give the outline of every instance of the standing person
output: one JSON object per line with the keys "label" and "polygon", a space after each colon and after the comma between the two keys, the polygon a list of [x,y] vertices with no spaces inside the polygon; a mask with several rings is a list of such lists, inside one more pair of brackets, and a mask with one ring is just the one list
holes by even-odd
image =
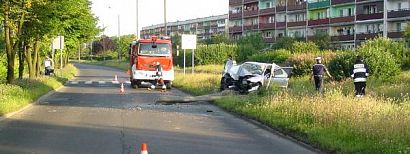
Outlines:
{"label": "standing person", "polygon": [[333,78],[332,77],[328,71],[325,65],[323,63],[322,65],[321,57],[317,57],[316,59],[315,57],[316,62],[317,63],[313,65],[312,70],[312,77],[314,78],[315,86],[316,90],[320,92],[322,92],[323,86],[323,80],[325,72],[327,74],[329,78]]}
{"label": "standing person", "polygon": [[48,56],[46,56],[46,58],[44,62],[45,70],[45,75],[51,75],[49,74],[54,73],[54,64],[52,59]]}
{"label": "standing person", "polygon": [[228,55],[228,58],[225,64],[224,69],[224,73],[229,71],[230,68],[234,65],[234,61],[233,60],[232,55]]}
{"label": "standing person", "polygon": [[365,91],[367,78],[369,76],[369,72],[368,65],[364,63],[364,60],[362,56],[357,56],[356,59],[356,61],[353,67],[352,74],[351,76],[353,79],[355,87],[355,93],[356,97],[362,97],[365,95]]}

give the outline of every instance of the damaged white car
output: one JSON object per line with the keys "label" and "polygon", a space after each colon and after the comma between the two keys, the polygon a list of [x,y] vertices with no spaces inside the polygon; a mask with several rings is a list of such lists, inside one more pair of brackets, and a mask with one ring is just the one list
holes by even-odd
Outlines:
{"label": "damaged white car", "polygon": [[235,65],[231,62],[226,64],[222,76],[221,81],[221,85],[220,90],[232,89],[238,91],[241,93],[246,93],[259,90],[262,86],[266,86],[275,85],[281,87],[288,87],[289,78],[291,73],[292,69],[291,67],[281,67],[273,63],[272,64],[268,63],[250,62],[246,62],[240,65]]}

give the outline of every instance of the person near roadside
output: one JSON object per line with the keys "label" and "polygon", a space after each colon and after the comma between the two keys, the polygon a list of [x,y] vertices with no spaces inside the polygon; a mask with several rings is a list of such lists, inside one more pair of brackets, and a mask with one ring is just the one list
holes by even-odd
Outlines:
{"label": "person near roadside", "polygon": [[332,78],[328,70],[324,64],[322,64],[322,59],[321,57],[317,57],[316,59],[315,57],[316,65],[315,63],[312,67],[312,74],[310,79],[312,79],[313,77],[314,81],[316,90],[322,93],[323,91],[323,84],[325,72],[329,78]]}
{"label": "person near roadside", "polygon": [[156,78],[154,83],[156,84],[151,85],[151,89],[155,89],[156,86],[161,86],[162,90],[164,91],[166,90],[166,86],[164,81],[163,78],[163,69],[161,64],[159,63],[161,62],[156,62],[155,65],[155,69],[156,73],[155,78]]}
{"label": "person near roadside", "polygon": [[232,55],[228,55],[228,59],[227,59],[225,64],[224,67],[224,71],[222,72],[228,72],[230,68],[234,65],[234,61],[233,60]]}
{"label": "person near roadside", "polygon": [[45,71],[45,75],[51,75],[51,73],[54,73],[54,63],[52,59],[48,56],[47,55],[44,61]]}
{"label": "person near roadside", "polygon": [[355,93],[356,97],[362,97],[365,95],[365,91],[367,78],[369,75],[369,71],[368,66],[365,62],[364,64],[364,58],[361,56],[357,56],[356,59],[355,63],[352,70],[352,75],[350,76],[354,79],[353,80],[355,87]]}

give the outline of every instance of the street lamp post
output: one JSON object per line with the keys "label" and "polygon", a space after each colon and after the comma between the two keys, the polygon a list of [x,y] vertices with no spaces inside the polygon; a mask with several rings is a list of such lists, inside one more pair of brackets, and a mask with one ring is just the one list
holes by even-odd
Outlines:
{"label": "street lamp post", "polygon": [[139,39],[139,29],[138,25],[139,23],[138,8],[138,0],[136,0],[136,39]]}
{"label": "street lamp post", "polygon": [[166,13],[167,12],[166,9],[166,0],[164,0],[164,21],[165,31],[165,35],[163,36],[167,36],[167,26]]}
{"label": "street lamp post", "polygon": [[118,60],[121,61],[121,35],[120,31],[121,33],[120,28],[120,16],[118,13],[118,48],[117,46],[118,50]]}

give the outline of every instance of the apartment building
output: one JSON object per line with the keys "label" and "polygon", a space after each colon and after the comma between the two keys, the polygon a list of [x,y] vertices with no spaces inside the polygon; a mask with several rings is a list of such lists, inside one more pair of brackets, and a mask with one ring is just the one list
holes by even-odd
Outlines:
{"label": "apartment building", "polygon": [[[198,37],[198,39],[207,39],[211,38],[215,34],[228,34],[228,16],[226,13],[225,15],[213,16],[208,17],[182,21],[172,22],[167,22],[167,36],[172,36],[177,34],[181,35],[182,34],[196,34]],[[140,38],[148,38],[153,35],[162,36],[165,34],[165,24],[159,24],[157,25],[143,27],[140,33]]]}
{"label": "apartment building", "polygon": [[250,32],[261,32],[266,43],[272,43],[277,39],[284,36],[303,38],[307,40],[311,39],[315,34],[320,33],[328,34],[333,42],[338,44],[343,48],[352,48],[364,41],[379,36],[384,36],[396,39],[402,39],[404,30],[410,17],[410,0],[306,0],[229,0],[229,33],[231,37],[236,38]]}

